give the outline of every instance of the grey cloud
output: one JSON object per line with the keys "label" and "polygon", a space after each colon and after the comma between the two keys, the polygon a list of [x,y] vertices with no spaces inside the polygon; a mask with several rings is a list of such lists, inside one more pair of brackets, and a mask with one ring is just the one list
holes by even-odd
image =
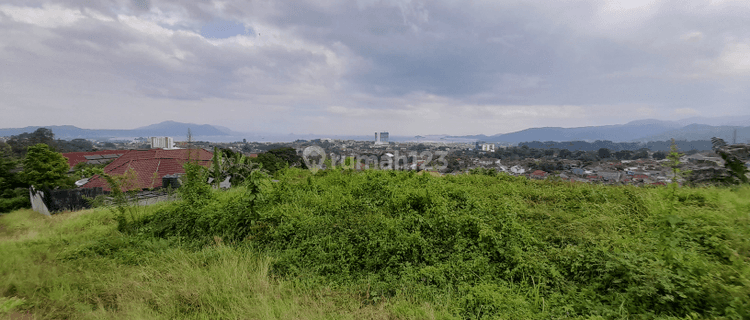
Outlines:
{"label": "grey cloud", "polygon": [[[39,6],[49,3],[80,9],[90,8],[116,19],[118,14],[131,15],[159,22],[162,27],[198,33],[208,22],[220,20],[241,23],[251,31],[250,39],[264,45],[248,46],[226,43],[217,46],[197,37],[178,33],[168,38],[157,39],[139,33],[117,22],[86,20],[70,26],[44,29],[2,18],[0,32],[9,35],[0,46],[0,64],[14,62],[0,79],[20,78],[29,81],[45,78],[44,67],[64,81],[67,73],[81,75],[87,81],[113,81],[110,89],[161,99],[200,101],[213,98],[253,102],[267,99],[308,116],[333,104],[378,109],[389,103],[394,110],[414,103],[421,94],[438,96],[455,105],[575,105],[582,106],[643,105],[666,111],[676,108],[692,108],[711,115],[710,110],[743,110],[749,97],[750,76],[737,72],[725,76],[713,65],[729,44],[750,43],[749,8],[711,8],[702,2],[666,1],[645,16],[634,16],[633,22],[621,22],[618,17],[599,16],[602,1],[549,2],[447,1],[345,1],[331,2],[262,0],[224,3],[223,9],[210,2],[155,0],[71,1],[6,0],[7,4]],[[269,31],[258,38],[255,29]],[[447,117],[451,116],[449,108],[439,110]],[[178,17],[168,21],[159,15]],[[45,50],[57,53],[49,57]]]}
{"label": "grey cloud", "polygon": [[[696,59],[712,59],[720,54],[724,38],[733,33],[746,36],[747,26],[741,22],[745,12],[740,10],[710,14],[681,10],[678,2],[669,2],[656,14],[641,25],[610,36],[606,31],[584,30],[597,27],[588,23],[597,10],[596,2],[579,2],[577,6],[545,8],[544,4],[454,6],[440,2],[428,2],[423,9],[430,15],[427,21],[418,23],[420,29],[415,31],[404,20],[399,8],[381,3],[363,8],[350,3],[333,13],[299,2],[279,4],[283,13],[271,21],[290,29],[313,41],[328,43],[341,42],[370,64],[369,68],[352,71],[347,78],[351,87],[375,95],[404,95],[417,90],[471,101],[471,97],[484,96],[479,102],[508,103],[595,103],[648,102],[658,105],[690,104],[695,105],[711,103],[709,97],[716,95],[716,85],[700,81],[684,86],[686,79],[680,79],[679,72],[689,72]],[[499,95],[508,84],[498,80],[507,74],[511,74],[542,79],[539,87]],[[702,30],[708,39],[697,45],[683,44],[678,37],[692,30]],[[608,74],[620,74],[612,79],[604,76]]]}
{"label": "grey cloud", "polygon": [[[255,87],[239,85],[249,81],[236,72],[242,68],[251,68],[259,71],[253,75],[263,77],[249,82],[263,82],[267,85],[276,84],[279,90],[299,75],[300,70],[312,64],[325,64],[325,57],[313,54],[308,51],[263,47],[248,48],[237,45],[217,47],[195,36],[187,36],[176,33],[166,41],[141,37],[132,30],[116,22],[88,21],[68,27],[61,27],[50,30],[55,36],[44,39],[40,43],[56,53],[51,63],[63,63],[56,68],[66,69],[67,60],[86,60],[85,64],[70,67],[96,70],[106,72],[134,83],[134,90],[142,92],[147,96],[176,99],[234,98],[257,91]],[[27,65],[38,64],[48,58],[38,56],[33,50],[25,47],[20,39],[4,50]],[[20,30],[30,36],[40,28],[19,23],[12,26],[5,27]],[[170,57],[165,61],[160,55],[172,55],[178,51],[184,52],[185,58]],[[155,54],[133,50],[132,45]],[[24,77],[40,77],[44,75],[25,74]],[[266,87],[264,93],[272,89]]]}

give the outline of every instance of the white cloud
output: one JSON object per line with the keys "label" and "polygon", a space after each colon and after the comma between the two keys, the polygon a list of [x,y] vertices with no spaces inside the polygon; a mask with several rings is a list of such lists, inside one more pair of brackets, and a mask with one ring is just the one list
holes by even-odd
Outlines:
{"label": "white cloud", "polygon": [[118,20],[125,25],[133,29],[152,37],[170,37],[175,34],[175,31],[170,30],[163,27],[154,22],[146,20],[133,16],[119,15]]}
{"label": "white cloud", "polygon": [[680,38],[681,40],[689,42],[696,42],[701,40],[704,38],[704,34],[702,32],[698,31],[693,31],[695,32],[690,32],[682,35]]}
{"label": "white cloud", "polygon": [[6,5],[0,5],[0,12],[4,13],[16,21],[48,28],[52,28],[71,25],[86,17],[78,10],[70,9],[55,5],[45,5],[41,8],[27,7],[21,7]]}
{"label": "white cloud", "polygon": [[158,7],[152,7],[148,13],[142,16],[143,18],[160,25],[177,26],[181,26],[188,25],[193,23],[190,18],[188,12],[182,7],[171,7],[172,10],[164,11]]}
{"label": "white cloud", "polygon": [[750,75],[750,40],[746,40],[745,42],[741,42],[729,44],[725,47],[721,55],[717,60],[717,67],[721,67],[720,72],[728,74],[733,74]]}
{"label": "white cloud", "polygon": [[100,21],[107,22],[113,22],[116,20],[111,17],[105,15],[100,12],[97,11],[89,8],[84,8],[84,13],[89,17]]}
{"label": "white cloud", "polygon": [[723,82],[729,82],[729,86],[740,77],[746,77],[750,76],[750,40],[744,41],[731,41],[725,44],[718,55],[709,59],[698,59],[694,64],[695,72],[689,75],[694,79],[700,79],[705,80],[710,79]]}

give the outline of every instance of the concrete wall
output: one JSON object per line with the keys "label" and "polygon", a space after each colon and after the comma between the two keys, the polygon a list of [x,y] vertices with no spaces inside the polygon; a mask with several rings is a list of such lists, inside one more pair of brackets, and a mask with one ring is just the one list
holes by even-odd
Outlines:
{"label": "concrete wall", "polygon": [[41,191],[37,191],[32,187],[29,188],[30,200],[32,205],[32,209],[35,211],[48,216],[51,215],[47,207],[44,203],[43,199],[44,193]]}

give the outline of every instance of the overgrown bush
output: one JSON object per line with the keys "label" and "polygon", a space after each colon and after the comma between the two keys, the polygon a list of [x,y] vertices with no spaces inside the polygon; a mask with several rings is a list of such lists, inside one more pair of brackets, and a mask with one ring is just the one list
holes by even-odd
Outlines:
{"label": "overgrown bush", "polygon": [[247,235],[251,234],[254,227],[253,223],[258,222],[255,206],[261,195],[261,189],[267,181],[265,174],[258,170],[254,170],[239,189],[244,192],[224,193],[213,191],[211,187],[207,182],[208,172],[206,168],[198,165],[187,163],[185,167],[185,184],[178,189],[181,200],[168,207],[159,210],[154,214],[143,219],[130,222],[129,229],[133,229],[140,233],[160,237],[178,237],[201,244],[211,243],[217,237],[229,242],[237,242],[243,240]]}
{"label": "overgrown bush", "polygon": [[28,190],[24,188],[17,188],[15,189],[8,189],[3,192],[0,196],[0,213],[4,213],[23,208],[27,208],[31,207],[31,204],[29,198]]}
{"label": "overgrown bush", "polygon": [[262,249],[273,256],[272,274],[308,282],[362,289],[368,301],[406,295],[418,301],[446,304],[461,318],[555,318],[579,316],[613,318],[696,317],[750,318],[750,249],[747,201],[722,200],[735,192],[750,197],[749,189],[676,189],[597,186],[556,181],[536,181],[488,172],[436,178],[411,172],[327,170],[311,176],[309,172],[294,169],[283,172],[274,184],[258,174],[242,191],[214,192],[202,182],[204,169],[191,168],[181,200],[135,223],[134,233],[204,244],[221,239],[226,243],[241,243]]}

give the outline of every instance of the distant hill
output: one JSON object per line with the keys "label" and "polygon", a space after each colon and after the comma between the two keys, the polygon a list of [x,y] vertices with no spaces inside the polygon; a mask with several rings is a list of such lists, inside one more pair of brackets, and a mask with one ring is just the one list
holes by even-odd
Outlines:
{"label": "distant hill", "polygon": [[533,128],[523,130],[511,133],[489,136],[481,135],[454,137],[457,138],[473,138],[488,142],[503,142],[516,144],[521,142],[536,141],[582,141],[609,140],[615,142],[624,142],[633,140],[670,131],[681,127],[677,122],[673,122],[656,120],[640,120],[621,125],[613,125],[570,128],[553,127]]}
{"label": "distant hill", "polygon": [[[632,121],[626,124],[570,128],[554,127],[531,128],[511,133],[488,135],[481,134],[477,135],[455,136],[436,135],[404,137],[391,136],[391,141],[480,141],[513,144],[536,141],[585,141],[608,140],[614,142],[635,142],[664,141],[673,138],[680,140],[708,140],[715,136],[730,142],[735,129],[737,129],[737,142],[747,142],[750,138],[750,116],[708,118],[696,117],[673,121],[665,121],[650,119]],[[53,131],[55,138],[69,140],[78,138],[91,139],[110,139],[158,136],[169,136],[177,140],[185,140],[189,127],[194,138],[210,139],[212,141],[240,141],[245,138],[249,141],[293,141],[299,139],[308,140],[318,138],[365,140],[371,140],[372,136],[306,134],[306,135],[237,132],[225,127],[203,124],[184,123],[172,121],[163,122],[129,130],[91,129],[84,129],[69,125],[44,127]],[[37,130],[39,125],[20,128],[0,129],[0,136],[10,136]]]}
{"label": "distant hill", "polygon": [[693,117],[680,120],[676,121],[682,125],[701,124],[715,126],[750,126],[750,115],[743,116],[730,116],[710,118],[702,117]]}
{"label": "distant hill", "polygon": [[608,140],[614,142],[638,142],[661,141],[669,140],[673,138],[677,140],[709,140],[713,137],[719,137],[727,141],[731,141],[735,129],[737,129],[737,142],[746,142],[750,137],[750,127],[744,126],[696,124],[697,123],[685,124],[691,120],[715,123],[741,123],[750,118],[746,116],[740,116],[735,119],[727,118],[691,118],[678,121],[664,121],[651,119],[634,121],[621,125],[611,125],[569,128],[553,127],[531,128],[511,133],[488,136],[484,135],[450,136],[454,138],[475,139],[481,141],[518,144],[522,142],[541,141],[585,141]]}
{"label": "distant hill", "polygon": [[228,133],[214,126],[205,124],[201,125],[189,123],[183,123],[172,121],[165,121],[160,123],[134,129],[135,132],[141,132],[147,135],[156,136],[161,136],[186,137],[188,129],[190,129],[192,136],[217,136],[228,135]]}
{"label": "distant hill", "polygon": [[661,141],[668,140],[673,138],[677,140],[708,140],[713,137],[719,137],[731,143],[735,129],[737,132],[737,143],[746,143],[750,138],[750,126],[714,126],[702,124],[692,124],[676,129],[634,140],[639,142],[656,141]]}
{"label": "distant hill", "polygon": [[[84,129],[69,125],[59,126],[43,126],[51,130],[55,134],[55,138],[68,140],[77,138],[90,139],[125,138],[134,137],[169,136],[179,140],[186,138],[189,127],[193,136],[225,136],[229,134],[211,125],[202,125],[169,121],[165,121],[160,123],[129,130],[125,129],[121,130],[99,129]],[[0,136],[8,136],[17,135],[26,132],[33,132],[42,126],[29,126],[22,128],[18,128],[0,129]]]}

